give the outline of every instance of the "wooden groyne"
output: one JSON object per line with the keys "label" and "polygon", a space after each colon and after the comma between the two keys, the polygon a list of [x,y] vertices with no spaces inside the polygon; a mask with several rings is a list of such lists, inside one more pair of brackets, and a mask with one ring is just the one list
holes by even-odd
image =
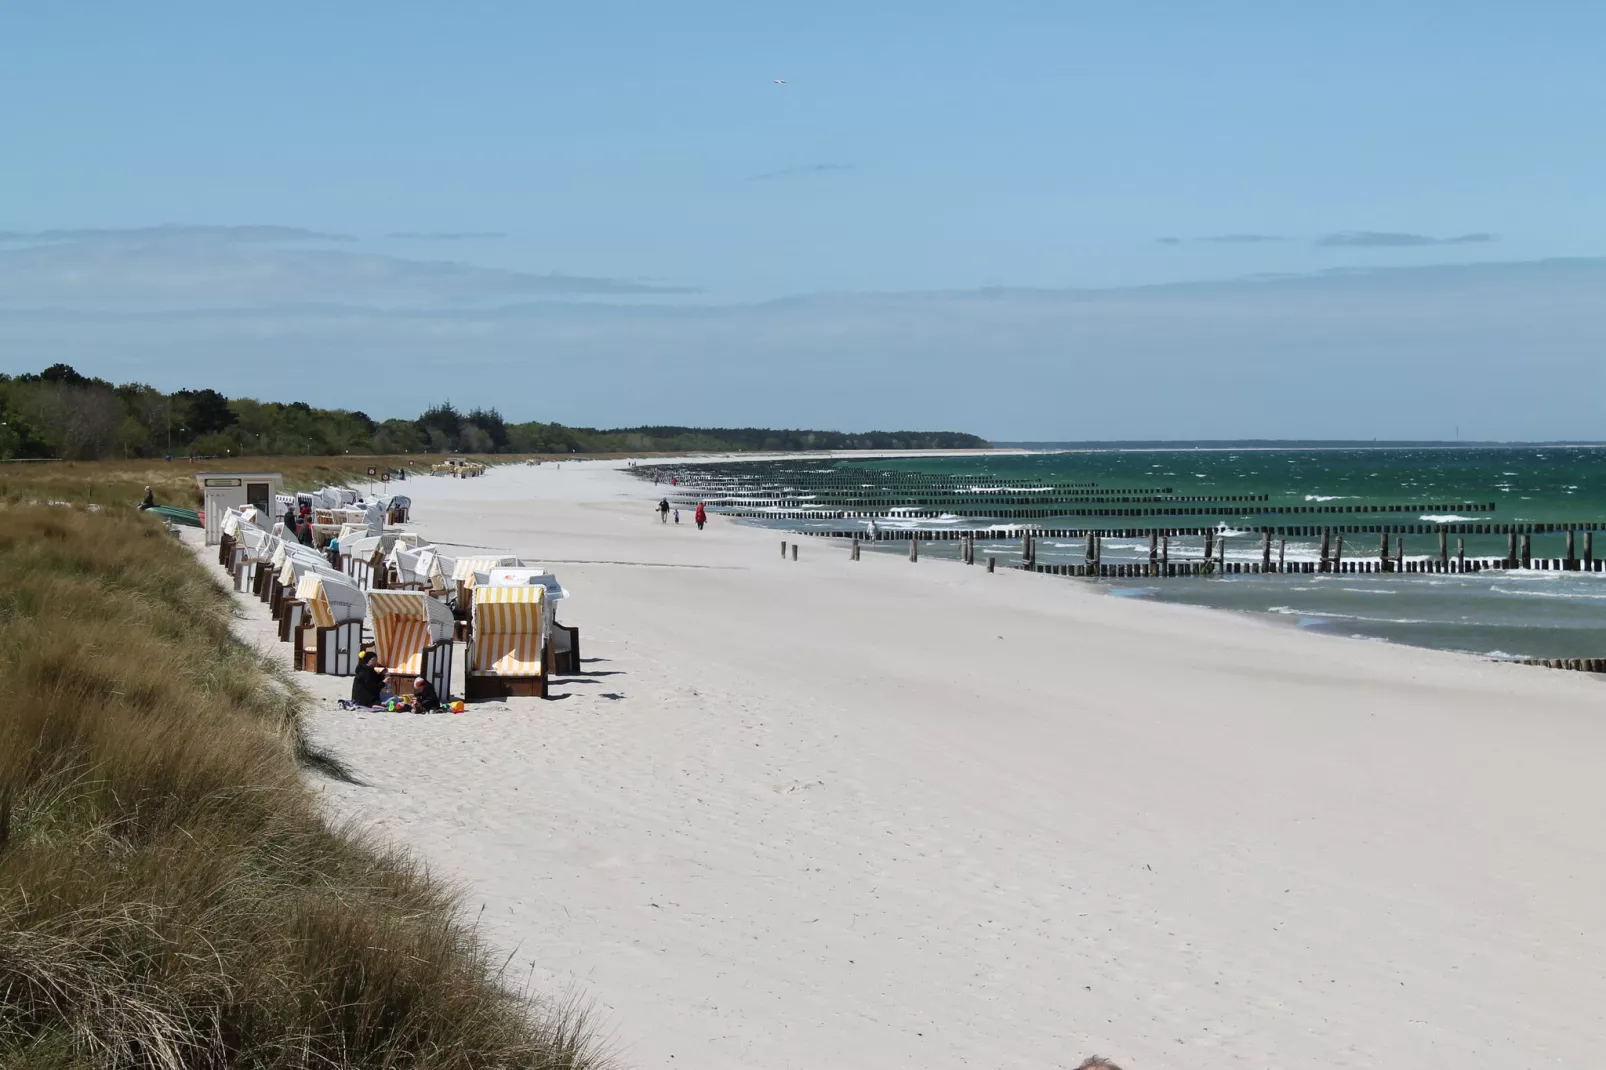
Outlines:
{"label": "wooden groyne", "polygon": [[[1420,515],[1494,512],[1493,506],[1403,504],[1371,506],[1270,506],[1245,509],[1240,505],[1219,505],[1080,507],[1052,507],[988,510],[986,516],[999,520],[1054,519],[1065,517],[1120,517],[1124,518],[1211,517],[1242,519],[1259,516],[1270,516],[1414,513]],[[954,514],[954,510],[895,507],[863,511],[830,509],[760,510],[721,507],[717,500],[689,496],[678,499],[681,506],[701,501],[723,515],[745,519],[796,520],[885,519],[929,519]]]}
{"label": "wooden groyne", "polygon": [[[1253,534],[1297,538],[1320,538],[1322,534],[1461,535],[1529,535],[1586,533],[1606,530],[1606,520],[1586,522],[1451,523],[1437,524],[1372,523],[1347,525],[1249,525],[1234,528],[1228,537]],[[1077,528],[993,527],[984,528],[956,528],[877,531],[873,535],[866,530],[810,530],[798,532],[810,536],[843,539],[869,539],[873,541],[905,541],[914,538],[924,541],[951,541],[968,537],[991,541],[1018,540],[1028,533],[1036,537],[1059,538],[1084,538],[1090,535],[1106,538],[1197,537],[1223,534],[1215,527],[1095,527]]]}

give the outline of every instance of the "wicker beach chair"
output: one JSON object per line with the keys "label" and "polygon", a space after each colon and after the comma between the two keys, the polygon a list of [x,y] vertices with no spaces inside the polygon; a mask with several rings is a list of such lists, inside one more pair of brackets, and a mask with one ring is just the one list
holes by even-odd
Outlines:
{"label": "wicker beach chair", "polygon": [[294,596],[305,608],[305,617],[296,634],[293,666],[300,670],[331,675],[348,676],[354,674],[361,645],[366,603],[363,593],[347,579],[334,573],[306,571],[300,574]]}
{"label": "wicker beach chair", "polygon": [[482,588],[474,597],[472,635],[468,642],[464,686],[464,697],[471,700],[517,696],[547,697],[549,647],[546,642],[547,618],[546,587],[536,585]]}
{"label": "wicker beach chair", "polygon": [[373,632],[376,658],[379,665],[389,670],[392,677],[424,676],[444,700],[450,694],[451,686],[454,620],[448,607],[421,591],[399,591],[381,590],[368,593],[368,619]]}

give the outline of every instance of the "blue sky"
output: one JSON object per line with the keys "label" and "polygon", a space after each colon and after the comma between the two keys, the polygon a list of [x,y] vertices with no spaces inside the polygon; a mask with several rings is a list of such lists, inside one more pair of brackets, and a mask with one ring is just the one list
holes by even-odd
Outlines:
{"label": "blue sky", "polygon": [[[541,300],[606,304],[587,313],[612,340],[583,349],[585,365],[603,373],[629,358],[620,305],[674,327],[678,308],[721,312],[726,332],[753,331],[752,365],[687,384],[687,364],[647,374],[648,395],[611,412],[594,397],[568,412],[537,402],[512,416],[608,422],[746,414],[742,422],[948,422],[1000,437],[1088,437],[1089,416],[1035,400],[967,422],[963,408],[887,405],[884,418],[822,400],[804,412],[775,403],[773,386],[796,371],[764,363],[774,319],[742,311],[795,295],[1127,288],[1322,272],[1591,258],[1606,253],[1602,200],[1605,4],[911,3],[284,4],[247,10],[213,4],[52,4],[0,11],[0,310],[0,370],[48,364],[52,345],[123,373],[136,347],[96,342],[97,315],[149,314],[133,334],[154,339],[147,380],[171,386],[197,343],[172,325],[176,314],[210,318],[213,346],[240,342],[216,311],[335,303],[398,317],[445,309],[460,332],[465,312]],[[1079,366],[1137,355],[1166,369],[1189,358],[1135,337],[1107,337],[1096,351],[1063,345],[1023,306],[1019,317],[943,360],[1015,364],[1076,383]],[[890,380],[917,373],[922,354],[885,343],[898,314],[884,307],[869,343],[863,315],[809,332],[816,350],[786,344],[792,362],[831,361],[840,348]],[[542,334],[482,355],[489,370],[534,383],[562,381],[578,352]],[[1478,344],[1452,316],[1394,356],[1429,379]],[[1278,291],[1234,281],[1260,303],[1235,304],[1243,347],[1270,346],[1288,309]],[[1514,273],[1493,303],[1534,332],[1552,272]],[[1187,433],[1257,434],[1266,408],[1222,399],[1222,426],[1190,426]],[[1138,407],[1096,413],[1099,435],[1162,435]],[[1530,413],[1520,432],[1537,437],[1585,432],[1558,426],[1566,407]],[[1357,412],[1347,417],[1358,437],[1410,433]],[[385,386],[384,409],[434,400],[418,387]],[[1209,287],[1190,291],[1189,308],[1225,299]],[[841,301],[812,305],[822,317],[840,315]]]}

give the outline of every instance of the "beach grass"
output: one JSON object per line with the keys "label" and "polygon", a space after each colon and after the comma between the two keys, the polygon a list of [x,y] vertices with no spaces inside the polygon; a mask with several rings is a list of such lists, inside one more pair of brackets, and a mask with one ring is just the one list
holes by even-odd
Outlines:
{"label": "beach grass", "polygon": [[300,730],[300,693],[229,632],[231,604],[190,551],[151,520],[123,507],[92,511],[15,505],[0,511],[0,674],[7,684],[0,722],[0,1065],[13,1070],[233,1068],[575,1068],[601,1065],[580,1014],[508,988],[451,891],[409,857],[323,820],[305,778],[308,764],[339,772],[338,763],[312,752]]}

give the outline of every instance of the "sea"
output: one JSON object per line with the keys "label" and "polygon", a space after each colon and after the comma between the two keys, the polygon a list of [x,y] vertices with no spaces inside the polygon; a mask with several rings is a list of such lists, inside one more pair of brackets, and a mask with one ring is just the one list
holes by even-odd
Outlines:
{"label": "sea", "polygon": [[[828,464],[894,506],[874,521],[879,529],[999,527],[999,539],[977,542],[976,557],[998,556],[1000,567],[1020,562],[1021,539],[1004,535],[1024,523],[970,508],[928,517],[897,516],[897,488],[909,473],[958,478],[978,488],[1017,481],[1165,492],[1178,496],[1265,496],[1235,514],[1204,519],[1126,520],[1125,524],[1223,527],[1228,561],[1260,561],[1260,535],[1234,535],[1237,526],[1346,523],[1379,517],[1274,515],[1263,511],[1277,506],[1477,505],[1472,511],[1429,508],[1381,519],[1425,526],[1463,522],[1575,524],[1580,555],[1584,530],[1596,530],[1595,553],[1606,558],[1606,447],[1588,444],[1490,445],[1214,444],[1038,445],[1024,453],[834,461]],[[1042,583],[1097,584],[1111,596],[1190,604],[1268,617],[1313,632],[1459,651],[1497,658],[1577,658],[1606,656],[1606,574],[1535,569],[1456,574],[1247,574],[1189,578],[1092,580],[1042,576]],[[1039,564],[1083,562],[1084,541],[1043,537],[1037,542]],[[1102,548],[1105,563],[1148,560],[1149,540],[1106,537]],[[798,530],[853,530],[867,520],[803,520],[778,517],[749,521]],[[1464,535],[1467,557],[1505,557],[1506,535]],[[1438,558],[1438,537],[1405,535],[1405,559]],[[1378,535],[1351,535],[1344,551],[1350,560],[1379,555]],[[1534,558],[1562,558],[1564,534],[1533,534]],[[1290,538],[1285,552],[1289,561],[1318,559],[1320,538]],[[1202,558],[1203,539],[1173,538],[1168,549],[1172,561]],[[1077,518],[1029,521],[1040,527],[1120,527],[1123,521]],[[922,543],[924,557],[958,557],[958,542]],[[882,543],[877,549],[904,553],[908,543]]]}

